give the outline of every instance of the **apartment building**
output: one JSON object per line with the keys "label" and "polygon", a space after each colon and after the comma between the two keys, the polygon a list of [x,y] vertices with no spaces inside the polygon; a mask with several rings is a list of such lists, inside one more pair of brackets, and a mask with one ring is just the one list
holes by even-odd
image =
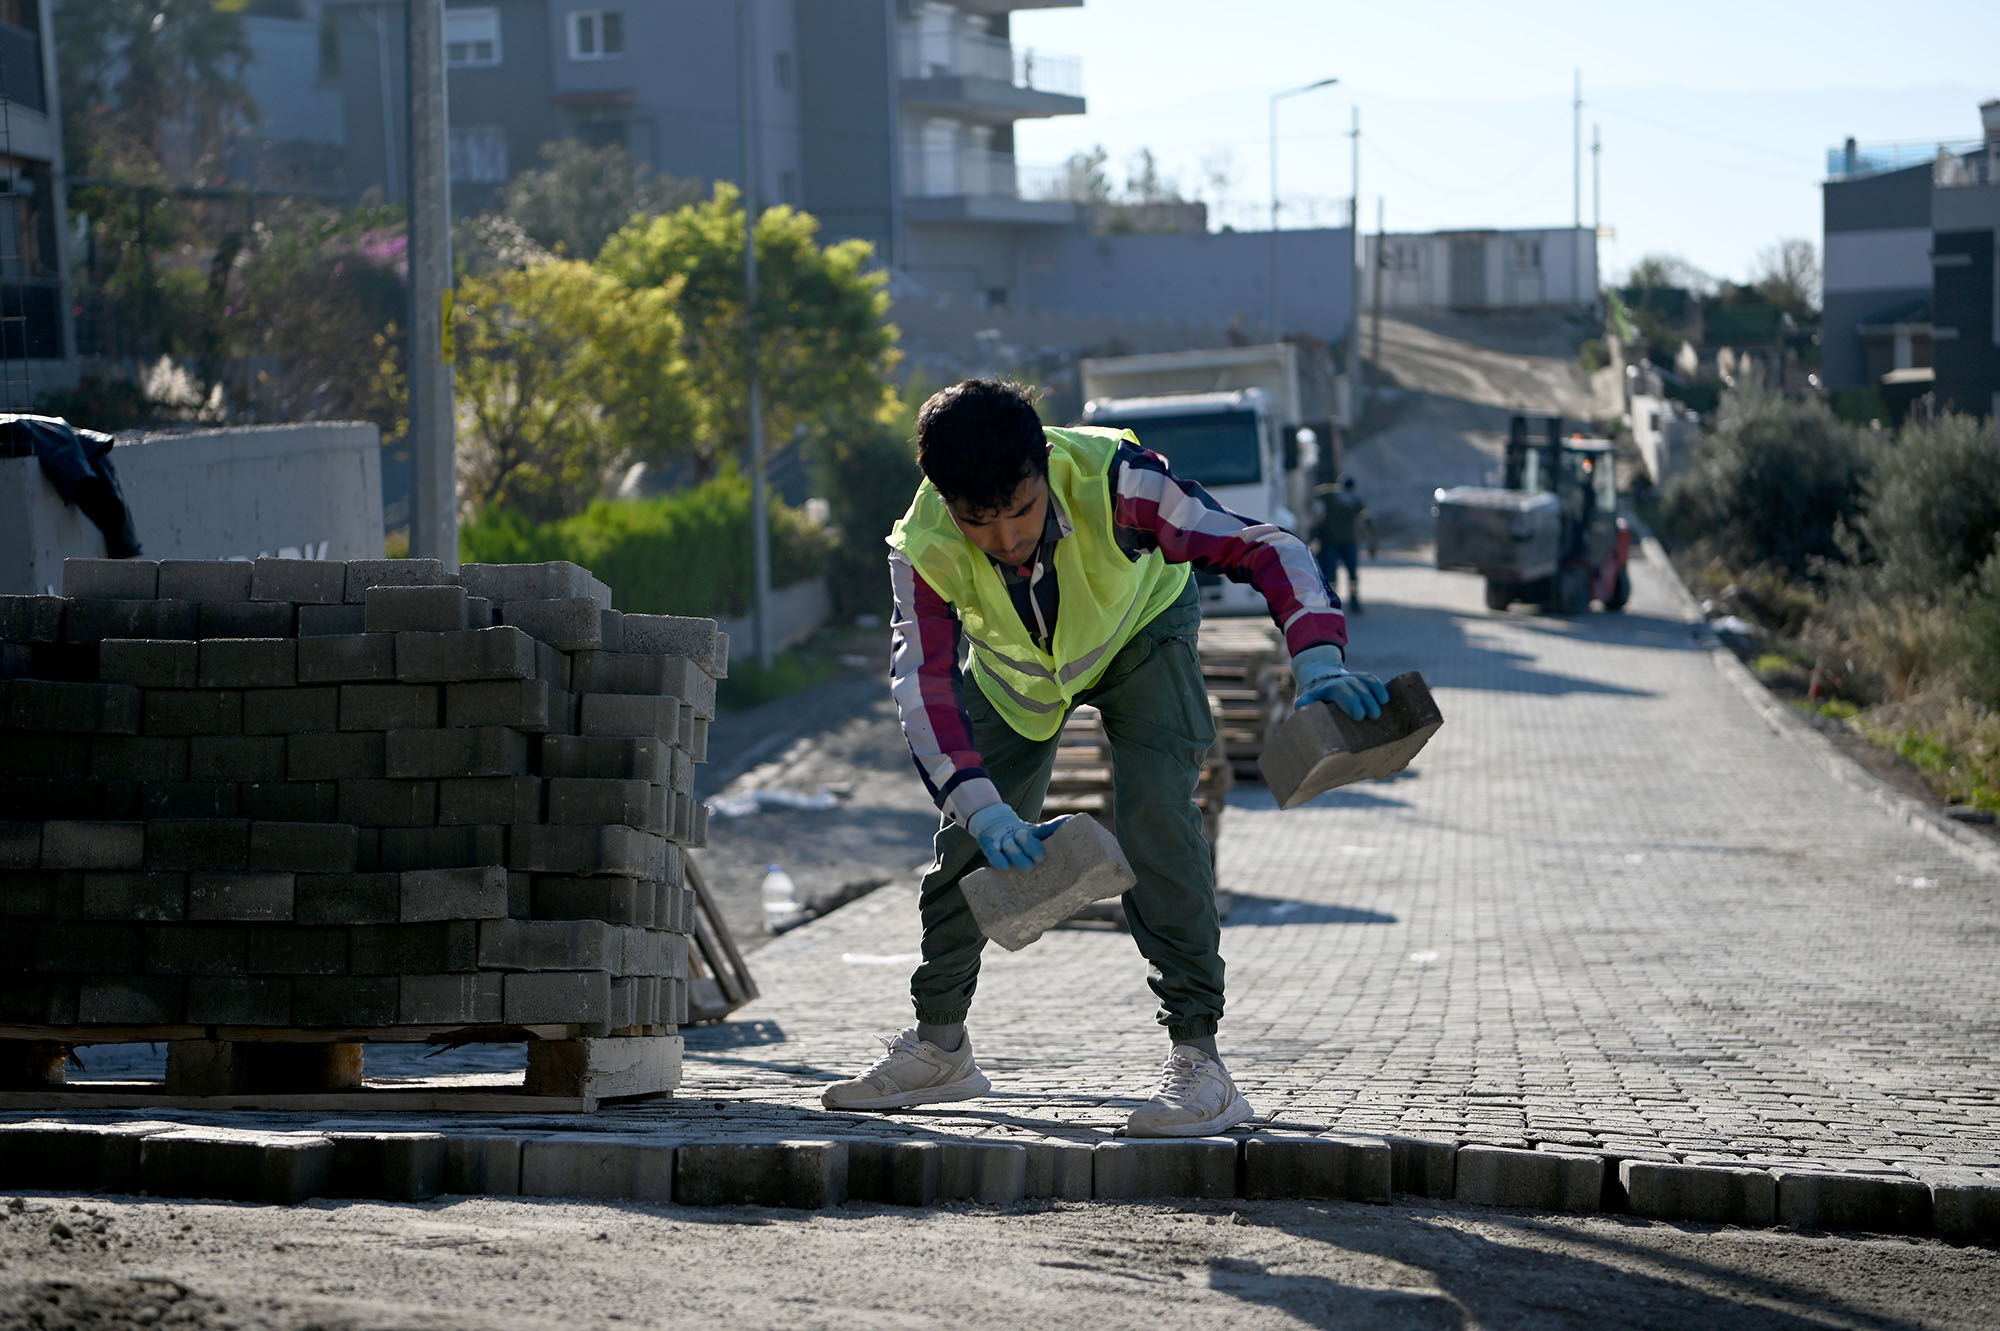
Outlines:
{"label": "apartment building", "polygon": [[1876,388],[1902,398],[1928,392],[1939,407],[2000,418],[2000,288],[1996,287],[1996,249],[2000,247],[2000,99],[1981,104],[1982,136],[1972,140],[1860,146],[1852,139],[1828,153],[1828,177],[1823,188],[1824,378],[1829,389]]}
{"label": "apartment building", "polygon": [[0,0],[0,410],[27,411],[42,394],[74,385],[77,373],[63,236],[68,232],[60,184],[64,173],[50,0]]}
{"label": "apartment building", "polygon": [[[1014,159],[1013,126],[1021,119],[1082,112],[1081,71],[1075,58],[1016,47],[1009,34],[1009,12],[1029,7],[1079,7],[1073,0],[750,0],[747,8],[705,0],[490,0],[448,4],[445,13],[453,205],[462,214],[490,207],[510,177],[537,164],[543,144],[564,139],[622,146],[659,173],[696,180],[743,179],[747,159],[760,204],[793,204],[817,215],[829,236],[869,239],[884,262],[920,285],[1006,304],[1019,282],[1019,243],[1026,232],[1078,223],[1078,206],[1038,196],[1059,174],[1052,166],[1039,174]],[[405,167],[404,0],[325,0],[342,101],[345,190],[352,201],[402,198]]]}

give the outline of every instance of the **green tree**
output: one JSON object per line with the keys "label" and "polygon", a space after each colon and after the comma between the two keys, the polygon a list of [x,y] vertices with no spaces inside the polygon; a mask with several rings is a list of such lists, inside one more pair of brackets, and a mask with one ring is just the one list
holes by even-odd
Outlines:
{"label": "green tree", "polygon": [[503,189],[502,210],[537,244],[566,258],[595,259],[608,236],[638,217],[658,215],[699,201],[702,191],[697,184],[657,174],[618,144],[592,148],[576,140],[563,140],[542,146],[542,167],[520,173]]}
{"label": "green tree", "polygon": [[690,392],[689,368],[678,348],[682,327],[672,307],[682,285],[677,281],[635,290],[583,261],[559,261],[467,279],[460,286],[454,329],[460,420],[460,473],[468,504],[476,512],[497,504],[536,522],[574,514],[605,493],[617,475],[635,461],[664,459],[701,431],[701,414]]}
{"label": "green tree", "polygon": [[1820,311],[1821,273],[1817,249],[1810,240],[1789,237],[1759,252],[1750,285],[1758,296],[1799,320],[1817,320]]}
{"label": "green tree", "polygon": [[1764,391],[1734,391],[1724,396],[1713,431],[1702,439],[1688,468],[1671,479],[1663,494],[1663,516],[1673,532],[1736,571],[1777,563],[1796,578],[1810,574],[1822,560],[1839,560],[1838,530],[1855,515],[1868,462],[1860,431],[1835,417],[1821,400],[1795,401]]}
{"label": "green tree", "polygon": [[258,112],[241,74],[253,55],[241,21],[248,0],[63,0],[54,13],[66,156],[88,174],[146,184],[170,177],[177,182],[206,183],[219,169],[232,133],[256,121]]}
{"label": "green tree", "polygon": [[[898,358],[895,329],[886,323],[886,273],[868,268],[873,249],[864,241],[849,240],[823,247],[816,240],[818,223],[811,215],[781,206],[765,210],[756,226],[758,371],[767,440],[789,439],[803,427],[808,438],[847,422],[882,419],[894,400],[888,377]],[[710,199],[663,216],[634,222],[608,239],[598,264],[636,290],[669,289],[680,321],[680,344],[696,393],[707,406],[689,452],[698,479],[711,475],[723,457],[739,455],[748,443],[748,342],[745,319],[742,204],[736,186],[718,181]]]}
{"label": "green tree", "polygon": [[1898,599],[1933,600],[1975,585],[2000,536],[2000,440],[1991,423],[1958,413],[1911,423],[1876,450],[1876,459],[1861,489],[1861,510],[1851,523],[1850,561],[1872,565],[1874,593]]}

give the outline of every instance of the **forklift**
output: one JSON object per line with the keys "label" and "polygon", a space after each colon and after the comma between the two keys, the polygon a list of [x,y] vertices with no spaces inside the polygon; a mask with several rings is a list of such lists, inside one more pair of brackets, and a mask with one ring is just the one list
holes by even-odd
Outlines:
{"label": "forklift", "polygon": [[1633,534],[1630,525],[1618,515],[1615,450],[1611,441],[1575,433],[1565,436],[1560,417],[1512,416],[1506,449],[1503,490],[1463,487],[1438,491],[1436,504],[1438,567],[1477,572],[1485,577],[1485,605],[1502,612],[1515,602],[1529,602],[1558,615],[1582,614],[1596,601],[1607,611],[1621,611],[1631,596],[1628,563]]}
{"label": "forklift", "polygon": [[[1580,431],[1564,439],[1562,418],[1517,416],[1508,422],[1506,486],[1510,490],[1553,493],[1562,516],[1555,575],[1526,583],[1486,580],[1486,609],[1504,610],[1516,601],[1531,601],[1559,615],[1581,615],[1595,600],[1607,610],[1623,610],[1632,596],[1632,576],[1625,568],[1632,555],[1632,526],[1618,515],[1618,453],[1609,439],[1587,439]],[[1538,425],[1541,439],[1531,438]]]}

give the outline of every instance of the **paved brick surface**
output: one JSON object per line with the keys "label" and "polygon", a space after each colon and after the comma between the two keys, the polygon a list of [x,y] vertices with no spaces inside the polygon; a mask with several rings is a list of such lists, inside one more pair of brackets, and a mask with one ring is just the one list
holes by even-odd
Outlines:
{"label": "paved brick surface", "polygon": [[[1222,825],[1220,875],[1236,901],[1224,929],[1230,1000],[1220,1039],[1234,1076],[1266,1122],[1312,1130],[1433,1137],[1469,1144],[1603,1152],[1617,1158],[1775,1167],[1807,1161],[1847,1171],[1925,1175],[1960,1166],[2000,1182],[2000,872],[1896,817],[1862,779],[1836,780],[1810,730],[1770,722],[1700,633],[1684,594],[1657,562],[1640,561],[1628,612],[1568,620],[1483,610],[1479,580],[1409,563],[1371,566],[1368,611],[1353,623],[1355,663],[1386,676],[1417,668],[1433,688],[1446,723],[1408,772],[1279,812],[1261,787],[1238,787]],[[995,1094],[964,1107],[895,1119],[965,1132],[1061,1128],[1107,1134],[1146,1090],[1165,1047],[1137,953],[1123,933],[1066,928],[1014,956],[990,947],[970,1029]],[[863,1034],[907,1021],[906,978],[917,943],[913,886],[898,884],[765,947],[753,959],[765,996],[730,1025],[690,1031],[685,1094],[813,1106],[821,1077],[852,1074],[871,1054]]]}
{"label": "paved brick surface", "polygon": [[[1261,786],[1238,787],[1222,824],[1221,878],[1235,898],[1223,932],[1230,984],[1221,1048],[1268,1135],[1391,1140],[1398,1191],[1453,1196],[1452,1154],[1468,1146],[1604,1157],[1602,1204],[1763,1220],[1773,1191],[1742,1192],[1743,1180],[1775,1179],[1779,1211],[1801,1222],[1942,1230],[1992,1241],[2000,1231],[2000,855],[1939,830],[1830,755],[1821,736],[1788,722],[1707,639],[1677,582],[1654,560],[1636,563],[1629,611],[1568,620],[1483,610],[1478,580],[1397,561],[1371,566],[1369,611],[1354,624],[1354,661],[1384,676],[1422,670],[1446,720],[1411,769],[1393,779],[1345,787],[1284,813]],[[366,1120],[371,1128],[513,1143],[565,1132],[649,1133],[668,1143],[993,1140],[1030,1147],[1029,1180],[1042,1179],[1052,1143],[1105,1144],[1151,1085],[1166,1048],[1130,937],[1101,927],[1056,929],[1018,954],[990,947],[970,1031],[994,1092],[981,1100],[898,1115],[830,1114],[817,1106],[822,1085],[873,1060],[871,1036],[908,1023],[907,977],[918,943],[913,880],[888,886],[755,952],[751,962],[764,996],[726,1023],[688,1030],[684,1082],[675,1100],[608,1107],[592,1118],[476,1115]],[[330,1117],[148,1113],[73,1115],[73,1122],[206,1121],[324,1133]],[[518,1048],[486,1046],[409,1068],[520,1067]],[[1720,1202],[1678,1175],[1620,1170],[1629,1162],[1717,1169]],[[1927,1184],[1936,1206],[1908,1211],[1909,1179]],[[891,1157],[854,1151],[858,1179]]]}

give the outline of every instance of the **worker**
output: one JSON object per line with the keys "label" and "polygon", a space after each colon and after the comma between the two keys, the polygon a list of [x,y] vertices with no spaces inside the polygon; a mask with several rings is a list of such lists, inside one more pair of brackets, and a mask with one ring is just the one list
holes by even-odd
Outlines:
{"label": "worker", "polygon": [[1192,796],[1215,733],[1196,645],[1201,616],[1190,564],[1259,589],[1285,636],[1300,701],[1330,700],[1356,719],[1379,716],[1388,691],[1376,677],[1347,668],[1345,620],[1302,540],[1277,527],[1228,512],[1125,430],[1043,428],[1028,389],[978,378],[942,390],[923,404],[917,419],[918,462],[925,479],[889,538],[893,597],[891,688],[916,765],[943,814],[932,866],[920,885],[921,959],[910,980],[916,1024],[892,1039],[872,1069],[826,1087],[821,1101],[834,1110],[883,1110],[974,1098],[990,1089],[964,1029],[985,943],[959,885],[980,860],[1001,871],[1039,864],[1058,820],[1037,824],[1065,717],[1079,703],[1098,709],[1113,753],[1113,820],[1137,880],[1122,902],[1171,1044],[1157,1090],[1131,1113],[1125,1132],[1137,1136],[1205,1136],[1253,1116],[1216,1049],[1225,988],[1211,856]]}
{"label": "worker", "polygon": [[1330,590],[1337,590],[1338,569],[1346,569],[1348,595],[1343,604],[1349,610],[1358,614],[1363,610],[1358,587],[1359,546],[1365,534],[1372,559],[1380,552],[1372,516],[1357,491],[1355,477],[1347,474],[1337,487],[1321,485],[1315,491],[1315,535],[1318,546],[1318,564]]}

